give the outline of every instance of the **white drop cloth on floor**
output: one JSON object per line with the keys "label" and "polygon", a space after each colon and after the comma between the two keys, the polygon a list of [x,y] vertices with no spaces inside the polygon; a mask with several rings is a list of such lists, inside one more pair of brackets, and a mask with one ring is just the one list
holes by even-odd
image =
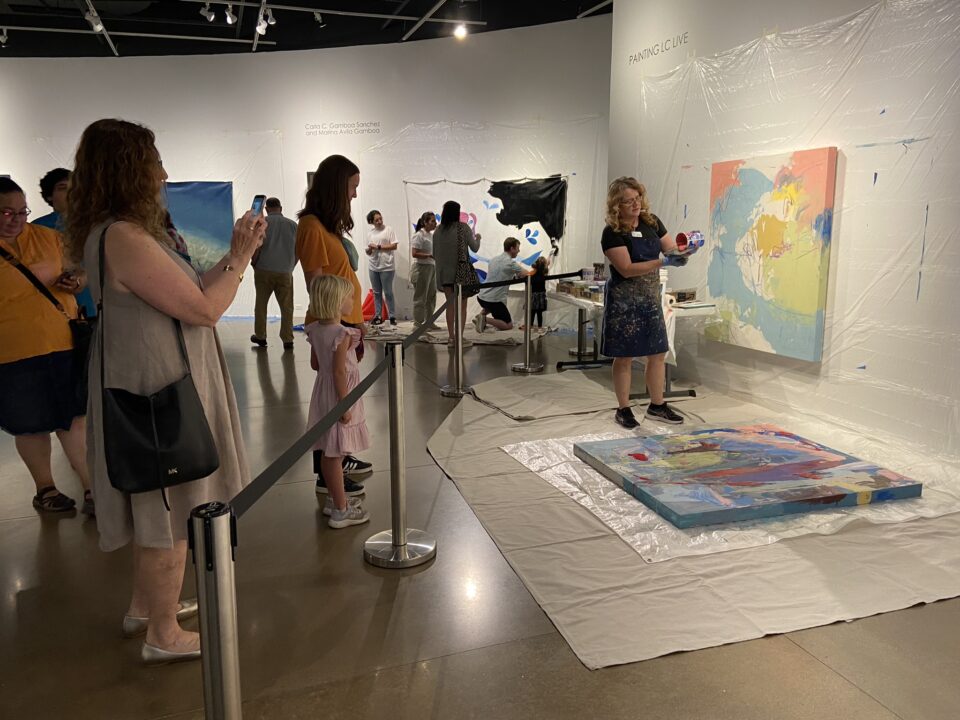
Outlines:
{"label": "white drop cloth on floor", "polygon": [[[478,396],[507,405],[512,418],[468,396],[463,399],[428,442],[429,451],[454,482],[517,573],[586,667],[597,668],[858,618],[960,595],[960,513],[891,524],[852,523],[833,535],[806,535],[752,548],[647,563],[612,530],[581,505],[499,449],[522,442],[614,431],[612,419],[613,398],[600,374],[572,373],[535,377],[502,378],[476,386]],[[840,427],[826,427],[809,417],[787,418],[758,406],[715,395],[675,403],[700,422],[727,423],[765,418],[816,441],[865,456]],[[953,465],[900,449],[902,462],[889,462],[891,469],[929,481],[948,478]],[[864,438],[895,449],[903,446],[884,438]],[[644,423],[643,430],[654,435],[669,428]],[[561,415],[579,405],[586,412],[576,415]]]}

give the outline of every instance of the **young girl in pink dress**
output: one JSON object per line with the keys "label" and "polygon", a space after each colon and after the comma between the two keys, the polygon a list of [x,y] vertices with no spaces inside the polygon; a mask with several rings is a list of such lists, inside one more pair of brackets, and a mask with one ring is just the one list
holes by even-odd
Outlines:
{"label": "young girl in pink dress", "polygon": [[[311,367],[318,372],[311,399],[307,426],[312,427],[359,384],[359,370],[355,349],[361,340],[359,330],[342,326],[339,318],[350,313],[353,307],[353,286],[340,276],[322,275],[311,280],[309,314],[320,319],[307,325],[305,331],[312,348]],[[370,448],[369,436],[364,416],[363,402],[361,398],[317,442],[313,449],[323,452],[321,467],[329,491],[323,512],[330,517],[327,525],[338,529],[367,522],[369,517],[359,496],[348,499],[345,494],[342,457]]]}

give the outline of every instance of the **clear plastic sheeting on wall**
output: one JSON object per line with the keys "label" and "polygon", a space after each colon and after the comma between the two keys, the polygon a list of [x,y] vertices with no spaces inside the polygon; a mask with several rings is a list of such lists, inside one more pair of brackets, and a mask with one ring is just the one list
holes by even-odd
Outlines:
{"label": "clear plastic sheeting on wall", "polygon": [[[598,115],[568,120],[548,120],[525,124],[443,122],[408,125],[397,133],[361,153],[362,178],[360,192],[365,207],[374,202],[390,206],[394,215],[406,217],[404,182],[431,182],[441,180],[469,183],[481,178],[500,180],[562,176],[568,180],[566,222],[556,270],[591,266],[598,251],[592,240],[602,219],[606,164],[601,156],[606,146],[606,119]],[[409,208],[410,216],[419,216],[419,208]]]}
{"label": "clear plastic sheeting on wall", "polygon": [[[648,187],[652,206],[670,228],[709,229],[711,168],[714,163],[821,147],[838,147],[839,155],[822,362],[812,363],[710,341],[692,331],[680,339],[681,352],[691,352],[692,362],[679,365],[716,390],[829,419],[863,433],[873,429],[953,458],[960,455],[960,58],[960,4],[954,0],[911,0],[879,3],[852,15],[789,32],[774,33],[712,57],[691,59],[668,75],[642,78],[637,87],[638,174]],[[717,239],[709,237],[700,257],[671,273],[671,287],[697,287],[699,296],[709,294],[707,267]]]}
{"label": "clear plastic sheeting on wall", "polygon": [[[633,433],[623,430],[604,433],[524,442],[502,447],[503,451],[590,511],[624,540],[647,562],[659,562],[679,557],[708,554],[767,545],[786,539],[813,534],[827,535],[836,533],[855,521],[882,524],[937,517],[960,511],[960,466],[948,467],[917,453],[906,455],[893,447],[885,451],[874,442],[859,439],[852,433],[831,433],[848,452],[896,469],[925,484],[920,499],[885,502],[853,508],[839,508],[749,522],[679,529],[573,455],[573,443],[627,437]],[[791,422],[785,427],[796,428],[799,423]],[[748,421],[740,424],[752,425],[762,421]]]}

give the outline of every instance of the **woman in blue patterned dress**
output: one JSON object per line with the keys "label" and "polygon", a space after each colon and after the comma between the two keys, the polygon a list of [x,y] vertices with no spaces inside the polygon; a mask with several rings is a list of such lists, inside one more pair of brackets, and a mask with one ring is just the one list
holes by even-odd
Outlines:
{"label": "woman in blue patterned dress", "polygon": [[606,221],[601,240],[602,249],[610,264],[610,276],[606,288],[601,353],[613,359],[613,384],[618,403],[615,421],[628,429],[639,425],[630,407],[630,394],[633,358],[642,357],[646,360],[645,380],[651,402],[645,416],[658,422],[678,424],[684,420],[665,403],[663,395],[665,383],[665,358],[669,347],[661,300],[659,272],[661,267],[684,265],[688,258],[669,254],[678,252],[676,243],[657,216],[650,213],[645,187],[632,177],[619,177],[608,187]]}

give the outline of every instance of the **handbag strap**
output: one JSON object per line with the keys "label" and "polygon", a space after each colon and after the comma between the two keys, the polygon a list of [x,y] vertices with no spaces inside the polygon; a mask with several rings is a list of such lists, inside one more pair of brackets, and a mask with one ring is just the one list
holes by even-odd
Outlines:
{"label": "handbag strap", "polygon": [[[97,305],[98,313],[100,369],[101,392],[105,387],[105,363],[104,340],[106,326],[103,313],[103,308],[105,273],[105,239],[107,231],[112,224],[105,227],[100,236],[98,251],[98,276],[100,295]],[[181,356],[186,368],[186,377],[192,374],[186,348],[180,320],[172,317],[175,327]]]}
{"label": "handbag strap", "polygon": [[53,304],[56,309],[65,316],[68,320],[72,319],[63,306],[50,291],[47,287],[27,266],[0,245],[0,256],[15,267],[27,280],[31,282],[40,293]]}

